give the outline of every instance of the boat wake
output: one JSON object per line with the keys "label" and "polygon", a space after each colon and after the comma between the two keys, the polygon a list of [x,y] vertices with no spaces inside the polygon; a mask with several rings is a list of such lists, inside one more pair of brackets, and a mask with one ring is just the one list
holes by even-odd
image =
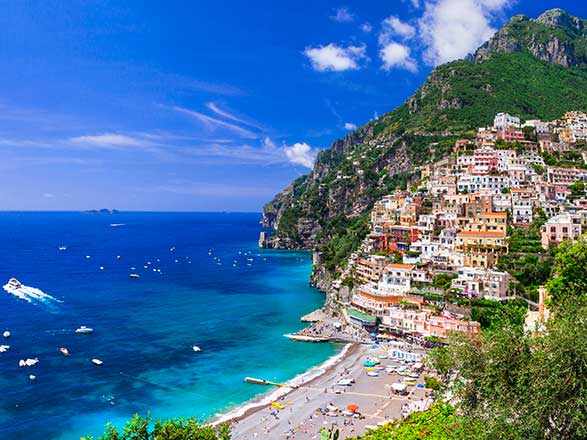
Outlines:
{"label": "boat wake", "polygon": [[61,303],[64,301],[59,300],[37,288],[32,287],[23,285],[20,285],[20,287],[16,287],[8,283],[3,286],[3,288],[5,291],[19,298],[32,304],[43,305],[47,306],[54,307],[59,303]]}

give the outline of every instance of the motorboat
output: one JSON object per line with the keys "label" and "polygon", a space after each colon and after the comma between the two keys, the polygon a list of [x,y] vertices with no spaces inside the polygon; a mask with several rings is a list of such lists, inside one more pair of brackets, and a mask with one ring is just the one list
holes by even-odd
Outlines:
{"label": "motorboat", "polygon": [[192,347],[195,352],[200,352],[201,350],[201,348],[199,346],[195,345]]}
{"label": "motorboat", "polygon": [[5,352],[10,349],[10,346],[8,345],[0,345],[0,353]]}
{"label": "motorboat", "polygon": [[92,333],[93,331],[93,329],[85,326],[80,326],[79,328],[74,331],[77,333]]}
{"label": "motorboat", "polygon": [[379,372],[377,371],[368,371],[366,372],[367,376],[372,377],[379,377]]}
{"label": "motorboat", "polygon": [[68,248],[65,246],[60,246],[57,248],[61,251],[64,251]]}
{"label": "motorboat", "polygon": [[15,278],[10,278],[8,282],[8,286],[15,289],[19,289],[23,287],[23,285]]}
{"label": "motorboat", "polygon": [[29,379],[34,381],[35,379],[36,381],[36,376],[31,374],[30,376],[29,374]]}
{"label": "motorboat", "polygon": [[3,337],[5,338],[9,338],[11,335],[11,333],[7,330],[3,332]]}
{"label": "motorboat", "polygon": [[65,356],[68,356],[69,354],[69,352],[67,348],[63,347],[61,347],[60,349],[59,347],[59,351]]}
{"label": "motorboat", "polygon": [[91,360],[91,362],[98,366],[103,365],[103,361],[100,360],[96,358],[95,358]]}
{"label": "motorboat", "polygon": [[131,278],[137,279],[140,278],[140,275],[135,273],[132,273],[129,275],[130,277]]}

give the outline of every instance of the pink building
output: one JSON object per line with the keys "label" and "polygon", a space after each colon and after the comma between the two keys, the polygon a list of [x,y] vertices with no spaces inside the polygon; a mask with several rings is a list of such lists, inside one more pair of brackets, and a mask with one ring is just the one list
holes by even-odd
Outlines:
{"label": "pink building", "polygon": [[563,241],[569,239],[574,242],[581,234],[581,224],[578,222],[574,222],[573,218],[569,215],[561,215],[550,218],[541,228],[541,243],[543,248],[547,250],[550,245],[558,245]]}

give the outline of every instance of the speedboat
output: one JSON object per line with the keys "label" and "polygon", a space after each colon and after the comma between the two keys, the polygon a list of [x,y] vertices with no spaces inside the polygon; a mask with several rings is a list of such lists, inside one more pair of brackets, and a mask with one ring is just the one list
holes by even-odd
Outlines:
{"label": "speedboat", "polygon": [[93,329],[85,326],[80,326],[79,328],[74,331],[77,333],[92,333],[93,331]]}
{"label": "speedboat", "polygon": [[10,346],[8,345],[0,345],[0,352],[5,352],[10,349]]}
{"label": "speedboat", "polygon": [[13,288],[15,289],[19,289],[23,287],[23,285],[15,278],[10,278],[8,282],[8,286]]}
{"label": "speedboat", "polygon": [[94,364],[99,366],[103,364],[103,361],[100,360],[96,358],[95,358],[91,360],[92,364],[93,362]]}
{"label": "speedboat", "polygon": [[29,375],[29,379],[32,380],[36,380],[36,376],[34,375]]}
{"label": "speedboat", "polygon": [[195,345],[192,347],[195,352],[197,352],[201,351],[201,348],[198,346]]}
{"label": "speedboat", "polygon": [[129,275],[130,277],[131,278],[137,279],[140,278],[140,275],[135,273],[132,273]]}
{"label": "speedboat", "polygon": [[68,356],[69,354],[68,350],[66,349],[68,348],[62,347],[58,349],[64,356]]}
{"label": "speedboat", "polygon": [[64,251],[68,248],[65,246],[60,246],[57,248],[61,251]]}
{"label": "speedboat", "polygon": [[377,371],[368,371],[366,372],[367,376],[372,377],[379,377],[379,372]]}
{"label": "speedboat", "polygon": [[11,333],[7,330],[3,332],[3,337],[5,338],[9,338],[11,335]]}

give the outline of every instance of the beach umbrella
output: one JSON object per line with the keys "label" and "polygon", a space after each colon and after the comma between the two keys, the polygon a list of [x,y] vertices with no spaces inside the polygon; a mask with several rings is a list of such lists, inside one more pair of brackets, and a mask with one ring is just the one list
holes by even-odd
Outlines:
{"label": "beach umbrella", "polygon": [[351,404],[347,406],[347,409],[352,412],[356,412],[359,408],[359,406],[355,404]]}

